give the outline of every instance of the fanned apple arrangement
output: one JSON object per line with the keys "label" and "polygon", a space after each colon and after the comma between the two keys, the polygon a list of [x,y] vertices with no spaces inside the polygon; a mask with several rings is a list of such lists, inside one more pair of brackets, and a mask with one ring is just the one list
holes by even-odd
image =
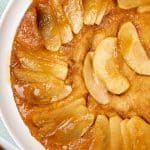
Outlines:
{"label": "fanned apple arrangement", "polygon": [[[89,46],[86,51],[80,53],[80,47],[78,53],[74,53],[83,59],[83,61],[77,61],[72,58],[69,62],[62,59],[60,55],[65,53],[69,54],[68,49],[62,48],[64,46],[69,47],[79,44],[75,42],[72,42],[75,37],[78,38],[78,35],[82,35],[82,28],[86,27],[89,28],[100,26],[103,20],[111,8],[108,7],[110,0],[51,0],[47,3],[42,3],[38,5],[37,10],[38,19],[33,21],[38,23],[37,27],[43,41],[45,49],[35,54],[31,52],[28,46],[19,46],[14,50],[15,56],[20,64],[12,67],[13,76],[15,77],[15,86],[13,85],[16,93],[21,93],[21,99],[26,100],[26,104],[30,111],[24,116],[28,116],[27,122],[32,133],[47,149],[68,150],[84,150],[88,149],[93,150],[146,150],[150,150],[150,71],[150,58],[142,42],[136,25],[131,20],[123,22],[119,27],[116,36],[108,36],[103,32],[96,31],[92,35],[92,40],[85,38],[83,44],[88,42]],[[137,13],[150,13],[150,0],[118,0],[117,8],[124,11],[133,9]],[[78,70],[81,71],[81,77],[75,76],[75,82],[83,81],[87,95],[74,96],[74,85],[73,81],[68,81],[68,77],[72,75],[76,75]],[[149,24],[143,29],[144,39],[149,44],[150,31]],[[88,95],[89,95],[96,101],[92,107],[92,112],[88,106]],[[93,111],[98,105],[105,111],[101,113],[96,113]],[[109,109],[119,112],[110,116],[104,113]],[[71,67],[78,68],[74,71],[70,70]],[[122,71],[122,68],[127,68],[126,71]],[[133,76],[129,78],[128,72]],[[145,20],[150,20],[149,15]],[[23,91],[19,86],[23,86]],[[83,40],[82,37],[77,41]],[[17,38],[17,42],[21,42]],[[140,96],[142,92],[143,97]]]}

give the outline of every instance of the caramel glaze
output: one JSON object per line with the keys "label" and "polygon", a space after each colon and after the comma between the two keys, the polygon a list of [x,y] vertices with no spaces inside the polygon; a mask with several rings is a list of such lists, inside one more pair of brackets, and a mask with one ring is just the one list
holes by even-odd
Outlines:
{"label": "caramel glaze", "polygon": [[[84,96],[87,101],[87,106],[90,112],[94,113],[95,115],[100,114],[104,114],[109,117],[115,114],[119,114],[123,118],[127,118],[136,115],[140,116],[150,123],[150,77],[146,76],[140,76],[130,69],[120,56],[119,62],[120,64],[120,69],[130,82],[131,86],[129,90],[125,93],[119,96],[113,95],[110,94],[111,98],[111,102],[107,105],[101,105],[96,102],[88,92],[86,89],[82,75],[82,71],[83,63],[86,53],[90,50],[92,38],[93,34],[98,31],[99,32],[105,33],[106,36],[117,36],[119,28],[124,22],[129,21],[133,22],[137,29],[139,34],[140,39],[148,55],[150,56],[150,44],[148,40],[150,39],[150,32],[145,35],[147,27],[145,27],[145,23],[150,25],[150,14],[146,13],[142,14],[138,14],[135,9],[127,10],[123,10],[118,8],[115,1],[110,1],[108,10],[100,26],[84,26],[78,35],[75,35],[74,39],[69,43],[62,46],[58,52],[52,52],[45,49],[42,38],[38,30],[37,19],[38,21],[38,13],[37,8],[39,4],[49,2],[46,0],[35,0],[25,14],[23,19],[19,27],[15,38],[12,52],[11,63],[11,78],[12,86],[17,107],[24,121],[29,128],[32,135],[43,144],[46,148],[50,150],[69,149],[87,149],[92,138],[91,133],[92,131],[87,132],[81,139],[71,142],[67,146],[61,145],[57,146],[57,143],[52,143],[48,137],[41,137],[38,131],[38,127],[33,124],[31,120],[31,113],[34,107],[38,107],[45,108],[43,107],[57,108],[77,98]],[[34,105],[28,102],[28,95],[24,93],[24,89],[29,87],[24,86],[24,82],[20,81],[18,82],[13,73],[13,68],[19,68],[20,64],[14,52],[18,49],[23,49],[34,55],[36,57],[41,57],[46,60],[49,60],[53,57],[63,60],[69,64],[69,73],[66,82],[72,85],[73,91],[70,96],[63,100],[59,102],[55,102],[46,106],[42,105]],[[119,48],[119,42],[118,45]]]}

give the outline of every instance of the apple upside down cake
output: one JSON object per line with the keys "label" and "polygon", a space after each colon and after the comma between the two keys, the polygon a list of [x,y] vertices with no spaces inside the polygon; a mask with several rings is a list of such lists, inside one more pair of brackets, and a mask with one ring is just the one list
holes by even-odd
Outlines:
{"label": "apple upside down cake", "polygon": [[17,31],[13,46],[11,61],[11,82],[16,104],[23,119],[33,136],[48,150],[146,150],[150,150],[150,0],[60,0],[34,0],[32,4],[25,14]]}

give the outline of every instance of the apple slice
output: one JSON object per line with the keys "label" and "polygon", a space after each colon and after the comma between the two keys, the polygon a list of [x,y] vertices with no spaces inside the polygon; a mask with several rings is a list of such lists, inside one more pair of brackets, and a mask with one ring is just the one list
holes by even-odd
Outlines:
{"label": "apple slice", "polygon": [[31,83],[46,83],[50,82],[48,83],[53,83],[59,86],[63,86],[64,82],[62,80],[58,79],[52,75],[50,74],[41,72],[33,71],[26,69],[19,69],[15,68],[14,70],[14,74],[18,80],[20,80]]}
{"label": "apple slice", "polygon": [[129,131],[131,142],[133,146],[133,150],[146,150],[150,149],[150,125],[140,118],[136,116],[134,116],[134,117],[130,119],[127,126]]}
{"label": "apple slice", "polygon": [[86,57],[85,60],[83,68],[83,75],[86,86],[91,95],[95,98],[95,100],[101,104],[107,104],[109,101],[109,96],[107,92],[107,90],[104,86],[102,82],[100,80],[96,79],[96,75],[95,77],[92,64],[93,52],[89,52]]}
{"label": "apple slice", "polygon": [[50,83],[43,84],[39,83],[31,83],[33,84],[28,84],[27,89],[25,86],[24,90],[24,94],[27,95],[28,95],[28,101],[32,104],[49,104],[53,102],[61,100],[67,97],[72,91],[72,89],[70,85],[65,85],[64,83],[64,86],[58,86],[53,84],[53,85]]}
{"label": "apple slice", "polygon": [[105,36],[105,33],[99,32],[95,33],[95,35],[93,36],[92,43],[92,50],[95,51],[99,43],[103,40],[104,40]]}
{"label": "apple slice", "polygon": [[51,139],[58,143],[67,144],[71,141],[73,141],[81,138],[87,131],[91,126],[93,123],[94,119],[94,115],[88,113],[87,115],[83,115],[79,116],[78,117],[71,120],[63,124],[60,124],[63,126],[59,126],[57,130],[54,135],[50,136]]}
{"label": "apple slice", "polygon": [[121,94],[126,91],[129,87],[129,83],[127,79],[120,73],[119,68],[119,67],[116,62],[116,53],[117,39],[112,37],[110,37],[105,39],[97,46],[95,54],[93,61],[94,70],[99,79],[101,79],[105,84],[108,90],[109,91],[115,94]]}
{"label": "apple slice", "polygon": [[[55,108],[57,109],[52,110],[50,109],[49,111],[49,107],[45,107],[42,109],[38,107],[36,109],[36,107],[34,108],[32,113],[31,114],[33,123],[37,126],[42,126],[42,125],[50,122],[51,124],[51,120],[52,120],[55,119],[55,122],[60,121],[58,120],[67,116],[69,117],[68,113],[69,114],[74,115],[85,114],[83,115],[87,114],[88,111],[85,106],[86,106],[86,102],[84,98],[80,98],[70,102],[65,105]],[[75,109],[80,106],[84,106],[84,110],[83,108],[79,109]],[[66,112],[67,113],[62,113],[62,112]],[[56,118],[57,118],[56,120],[55,118]]]}
{"label": "apple slice", "polygon": [[110,149],[113,150],[121,150],[122,148],[122,138],[121,133],[120,124],[122,120],[119,116],[114,116],[110,118]]}
{"label": "apple slice", "polygon": [[57,51],[58,51],[61,45],[61,38],[59,32],[57,23],[53,13],[53,11],[50,5],[49,6],[47,5],[39,5],[38,10],[39,29],[42,35],[44,40],[45,46],[48,50]]}
{"label": "apple slice", "polygon": [[83,136],[93,123],[94,119],[94,115],[89,113],[89,112],[85,105],[85,99],[81,98],[83,99],[74,100],[74,101],[69,103],[54,110],[47,109],[43,109],[43,111],[40,109],[34,109],[32,113],[31,114],[32,120],[35,125],[36,126],[40,127],[39,132],[41,136],[45,136],[48,137],[56,142],[60,144],[66,144],[71,141],[79,139],[82,135]]}
{"label": "apple slice", "polygon": [[101,2],[101,3],[97,16],[95,23],[95,24],[100,25],[101,22],[104,16],[107,9],[107,8],[109,1],[107,0],[100,0]]}
{"label": "apple slice", "polygon": [[109,122],[106,116],[102,115],[98,115],[95,123],[91,131],[93,134],[94,139],[93,140],[90,146],[90,149],[93,150],[104,150],[108,149],[110,140],[110,133],[109,126]]}
{"label": "apple slice", "polygon": [[129,9],[137,7],[143,5],[150,3],[150,0],[134,0],[136,1],[132,0],[118,0],[118,4],[120,8],[125,9]]}
{"label": "apple slice", "polygon": [[101,0],[85,0],[83,1],[84,13],[84,24],[89,25],[94,25],[95,22],[97,18],[97,16],[101,6]]}
{"label": "apple slice", "polygon": [[70,24],[72,29],[75,34],[78,34],[81,29],[83,26],[83,9],[82,0],[68,0],[64,5],[64,10],[67,18]]}
{"label": "apple slice", "polygon": [[130,119],[126,119],[122,121],[120,125],[121,127],[121,132],[123,143],[123,147],[122,145],[123,149],[124,150],[132,150],[132,147],[129,135],[129,130],[128,132],[127,124],[129,120]]}
{"label": "apple slice", "polygon": [[146,4],[146,5],[139,6],[137,9],[137,12],[142,13],[150,12],[150,4]]}
{"label": "apple slice", "polygon": [[52,6],[54,10],[55,16],[57,20],[59,30],[61,37],[62,44],[63,42],[64,44],[70,42],[73,38],[73,36],[70,25],[69,24],[65,15],[65,13],[61,4],[59,0],[52,0],[50,1]]}
{"label": "apple slice", "polygon": [[49,103],[51,102],[60,100],[68,96],[72,91],[72,90],[71,86],[67,85],[65,85],[63,81],[58,79],[51,75],[47,73],[48,74],[41,72],[37,72],[25,69],[14,69],[14,74],[16,78],[20,80],[28,83],[28,87],[29,86],[31,87],[27,89],[27,93],[30,98],[30,100],[28,100],[32,103],[43,104]]}
{"label": "apple slice", "polygon": [[41,71],[49,73],[60,79],[65,80],[67,76],[68,72],[68,68],[67,63],[63,62],[62,64],[60,63],[55,62],[51,62],[44,60],[34,57],[25,51],[21,50],[16,51],[16,54],[21,64],[24,68],[30,69],[34,71]]}
{"label": "apple slice", "polygon": [[121,53],[127,64],[137,73],[143,75],[150,75],[150,60],[146,53],[146,52],[143,47],[139,39],[137,31],[135,27],[131,22],[126,22],[128,23],[123,24],[119,31],[118,36],[119,41],[120,43],[121,49]]}

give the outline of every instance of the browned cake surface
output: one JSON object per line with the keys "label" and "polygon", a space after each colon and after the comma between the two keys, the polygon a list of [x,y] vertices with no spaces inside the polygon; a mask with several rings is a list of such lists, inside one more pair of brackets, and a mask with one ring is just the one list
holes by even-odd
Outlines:
{"label": "browned cake surface", "polygon": [[[84,150],[89,148],[94,138],[92,136],[94,132],[93,123],[92,123],[91,127],[81,138],[70,141],[66,143],[63,139],[63,134],[61,136],[61,133],[56,135],[51,133],[51,135],[42,133],[45,132],[44,128],[34,122],[33,121],[33,114],[38,114],[45,113],[49,114],[53,110],[60,108],[73,101],[82,97],[86,98],[86,105],[90,113],[94,114],[95,118],[98,115],[106,115],[107,117],[111,117],[115,115],[118,115],[122,117],[122,119],[129,118],[136,115],[144,119],[148,123],[150,123],[150,76],[139,75],[132,70],[126,63],[120,55],[118,57],[119,69],[130,82],[130,86],[128,90],[123,94],[119,95],[108,93],[110,97],[110,103],[103,105],[95,101],[86,88],[82,74],[84,60],[87,53],[90,49],[93,35],[97,32],[105,33],[106,37],[112,36],[116,37],[119,29],[123,23],[127,21],[131,21],[135,26],[139,34],[140,40],[150,58],[150,29],[147,27],[150,27],[150,13],[137,13],[136,9],[124,10],[117,7],[116,1],[110,0],[108,10],[106,14],[103,19],[102,23],[98,27],[97,25],[89,26],[84,25],[79,34],[75,35],[72,41],[67,44],[62,45],[59,51],[55,52],[49,51],[45,49],[43,40],[41,35],[38,29],[38,8],[40,4],[47,4],[47,0],[36,0],[32,5],[27,11],[18,29],[16,37],[14,43],[12,52],[11,65],[11,76],[12,86],[17,106],[22,117],[24,121],[29,128],[33,136],[39,140],[47,149],[52,150],[52,149],[56,150],[63,149],[74,150],[79,149]],[[44,104],[39,101],[38,98],[33,99],[30,92],[33,88],[29,84],[24,81],[19,80],[15,77],[14,73],[14,69],[18,68],[22,68],[20,63],[15,53],[20,49],[28,53],[33,57],[40,59],[44,61],[59,60],[63,61],[68,64],[69,72],[65,81],[65,83],[72,86],[72,93],[67,97],[57,102],[52,102]],[[71,128],[71,123],[70,126],[68,124],[68,128]],[[58,137],[62,139],[59,141]]]}

